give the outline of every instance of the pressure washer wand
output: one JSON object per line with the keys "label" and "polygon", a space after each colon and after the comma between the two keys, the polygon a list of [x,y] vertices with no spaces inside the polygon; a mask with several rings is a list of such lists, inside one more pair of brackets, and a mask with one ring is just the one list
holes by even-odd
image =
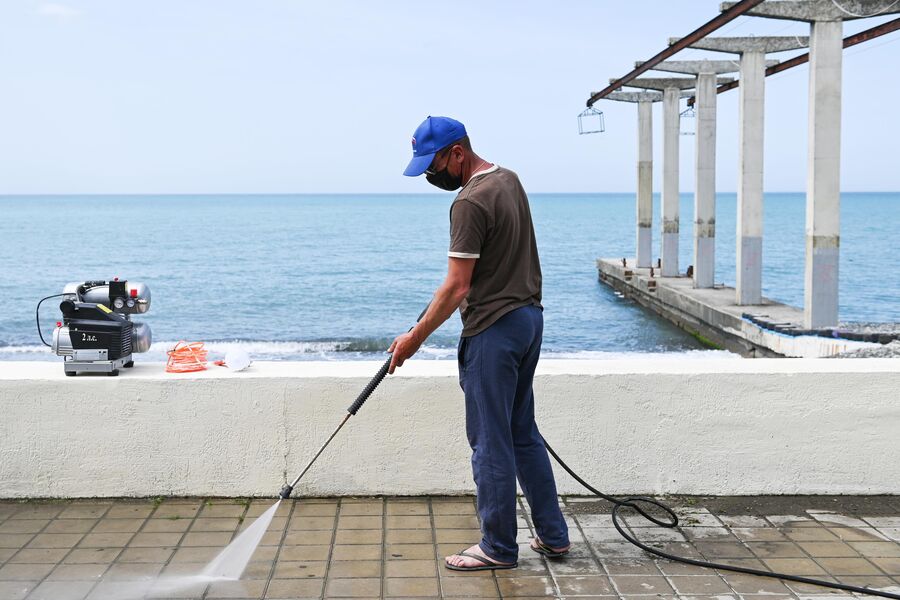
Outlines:
{"label": "pressure washer wand", "polygon": [[[352,416],[356,414],[372,393],[386,376],[390,367],[393,354],[392,352],[373,378],[368,383],[355,400],[347,409],[347,413],[343,418],[338,426],[312,458],[299,475],[294,479],[292,483],[284,485],[279,494],[282,499],[288,499],[299,481],[311,467],[348,420]],[[428,305],[417,318],[417,324],[427,311]],[[407,330],[412,331],[414,326]]]}

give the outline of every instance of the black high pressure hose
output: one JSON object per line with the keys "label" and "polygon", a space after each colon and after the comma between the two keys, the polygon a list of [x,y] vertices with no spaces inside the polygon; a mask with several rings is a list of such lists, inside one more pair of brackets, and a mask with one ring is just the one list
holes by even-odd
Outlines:
{"label": "black high pressure hose", "polygon": [[[630,543],[651,554],[674,561],[706,568],[710,568],[809,584],[858,593],[900,600],[900,595],[869,588],[825,581],[811,578],[700,560],[674,555],[649,546],[632,537],[622,526],[619,520],[619,509],[630,508],[656,525],[666,528],[675,528],[678,524],[678,517],[670,507],[655,499],[644,497],[631,497],[620,499],[600,492],[575,473],[544,440],[544,444],[549,453],[564,470],[574,479],[593,494],[613,504],[611,519],[616,530]],[[660,520],[644,510],[639,503],[643,503],[657,507],[669,516],[669,520]]]}

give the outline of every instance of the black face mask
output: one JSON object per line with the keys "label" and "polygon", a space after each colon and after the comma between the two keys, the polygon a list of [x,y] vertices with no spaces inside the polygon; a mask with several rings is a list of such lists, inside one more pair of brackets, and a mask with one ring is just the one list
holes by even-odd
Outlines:
{"label": "black face mask", "polygon": [[461,187],[462,183],[462,175],[454,176],[450,174],[448,169],[449,165],[449,157],[446,166],[441,171],[435,172],[426,171],[426,180],[431,184],[441,189],[448,191],[454,191]]}

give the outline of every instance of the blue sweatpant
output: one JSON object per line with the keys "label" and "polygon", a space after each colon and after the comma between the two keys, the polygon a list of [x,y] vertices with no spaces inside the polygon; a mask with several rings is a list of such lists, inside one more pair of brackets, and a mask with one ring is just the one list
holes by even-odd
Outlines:
{"label": "blue sweatpant", "polygon": [[482,524],[481,550],[489,557],[499,562],[515,562],[517,558],[516,478],[530,506],[537,534],[544,543],[552,547],[568,546],[568,529],[558,505],[556,486],[548,455],[534,419],[533,375],[539,358],[542,338],[543,320],[541,308],[531,305],[510,311],[481,333],[460,339],[458,352],[460,383],[465,395],[467,436],[472,450],[472,467],[477,490],[477,505]]}

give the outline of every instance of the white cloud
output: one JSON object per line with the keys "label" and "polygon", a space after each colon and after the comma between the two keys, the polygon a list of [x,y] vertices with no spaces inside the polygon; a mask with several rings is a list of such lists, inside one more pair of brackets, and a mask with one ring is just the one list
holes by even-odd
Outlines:
{"label": "white cloud", "polygon": [[46,17],[58,19],[69,19],[77,16],[81,14],[81,11],[66,5],[57,3],[43,3],[38,9],[38,14]]}

